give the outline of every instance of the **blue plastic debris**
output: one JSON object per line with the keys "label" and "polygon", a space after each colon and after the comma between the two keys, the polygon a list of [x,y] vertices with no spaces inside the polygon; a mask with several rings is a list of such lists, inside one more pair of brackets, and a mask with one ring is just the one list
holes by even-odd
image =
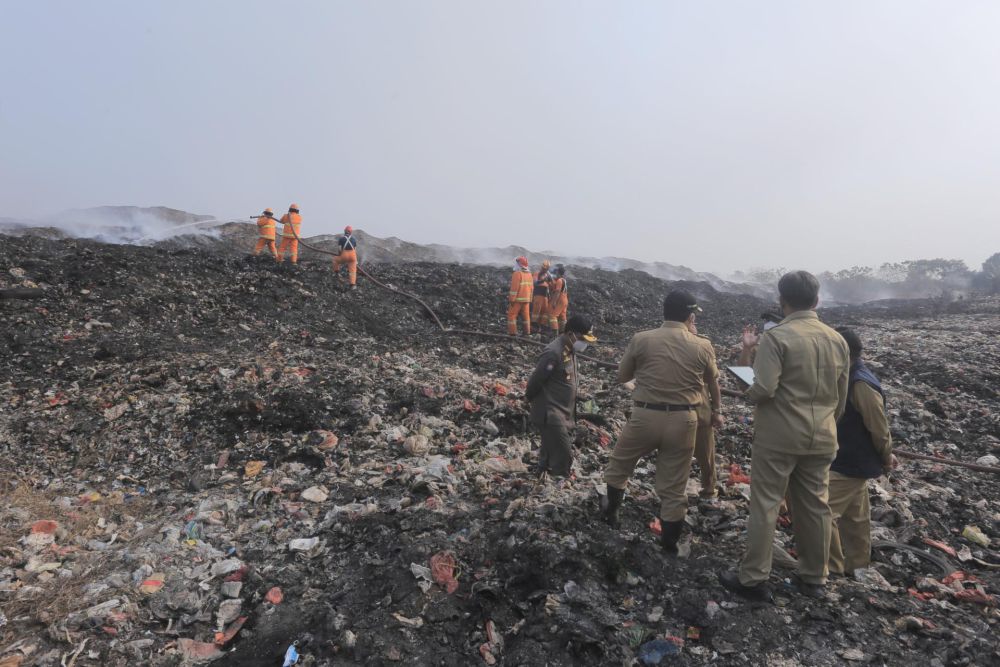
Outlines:
{"label": "blue plastic debris", "polygon": [[298,642],[294,641],[288,648],[285,654],[282,667],[290,667],[298,663],[299,655],[297,648]]}

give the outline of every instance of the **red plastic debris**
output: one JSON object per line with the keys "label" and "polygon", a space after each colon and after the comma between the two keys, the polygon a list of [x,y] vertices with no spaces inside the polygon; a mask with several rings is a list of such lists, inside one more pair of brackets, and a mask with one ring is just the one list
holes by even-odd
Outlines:
{"label": "red plastic debris", "polygon": [[497,395],[504,396],[508,394],[508,388],[502,384],[496,383],[494,386],[494,390]]}
{"label": "red plastic debris", "polygon": [[468,412],[478,412],[480,409],[479,405],[470,399],[465,399],[463,402],[463,409]]}
{"label": "red plastic debris", "polygon": [[279,587],[275,586],[270,589],[265,595],[265,599],[272,604],[277,605],[282,603],[283,599],[283,590]]}
{"label": "red plastic debris", "polygon": [[243,582],[249,572],[249,568],[247,565],[243,565],[237,570],[231,573],[231,574],[224,578],[224,582]]}
{"label": "red plastic debris", "polygon": [[433,580],[440,585],[444,586],[446,591],[450,594],[455,592],[458,587],[458,582],[455,576],[457,565],[454,555],[451,552],[446,551],[438,553],[431,557],[430,562],[430,567]]}
{"label": "red plastic debris", "polygon": [[649,527],[652,532],[657,535],[662,535],[662,528],[661,523],[659,518],[655,518],[649,523]]}
{"label": "red plastic debris", "polygon": [[248,616],[242,616],[238,618],[226,628],[224,632],[215,632],[215,644],[219,646],[223,646],[232,640],[240,630],[248,619]]}
{"label": "red plastic debris", "polygon": [[39,520],[32,524],[30,532],[34,534],[47,534],[52,535],[58,530],[58,523],[52,520]]}
{"label": "red plastic debris", "polygon": [[742,468],[737,464],[731,464],[728,478],[725,482],[727,486],[732,486],[736,484],[748,484],[752,481],[749,476],[743,473]]}
{"label": "red plastic debris", "polygon": [[942,551],[953,557],[958,557],[955,549],[946,544],[946,543],[928,538],[924,538],[922,543]]}
{"label": "red plastic debris", "polygon": [[941,580],[942,584],[949,585],[956,581],[962,581],[971,580],[964,572],[960,571],[956,571]]}
{"label": "red plastic debris", "polygon": [[464,451],[468,449],[468,445],[461,442],[457,442],[451,449],[451,453],[455,454],[459,454]]}

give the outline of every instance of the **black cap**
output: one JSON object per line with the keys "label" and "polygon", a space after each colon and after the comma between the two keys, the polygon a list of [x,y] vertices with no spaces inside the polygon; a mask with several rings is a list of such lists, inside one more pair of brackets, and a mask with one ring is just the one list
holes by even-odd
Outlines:
{"label": "black cap", "polygon": [[573,315],[567,321],[565,327],[565,331],[577,334],[584,340],[591,342],[596,342],[597,338],[593,335],[592,328],[592,321],[588,318],[582,315]]}
{"label": "black cap", "polygon": [[664,319],[684,322],[690,314],[694,313],[703,312],[693,295],[687,291],[677,289],[668,293],[663,302]]}

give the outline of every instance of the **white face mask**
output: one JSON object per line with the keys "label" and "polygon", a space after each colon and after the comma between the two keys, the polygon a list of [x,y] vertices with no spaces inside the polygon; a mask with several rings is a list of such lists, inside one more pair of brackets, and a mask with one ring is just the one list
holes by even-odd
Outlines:
{"label": "white face mask", "polygon": [[575,352],[583,353],[589,346],[589,343],[582,340],[578,340],[573,343],[573,348]]}

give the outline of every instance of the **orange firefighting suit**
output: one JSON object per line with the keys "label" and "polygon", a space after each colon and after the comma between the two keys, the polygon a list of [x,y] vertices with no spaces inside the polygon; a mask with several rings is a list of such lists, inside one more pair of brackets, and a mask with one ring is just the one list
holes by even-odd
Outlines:
{"label": "orange firefighting suit", "polygon": [[548,288],[547,283],[548,277],[548,273],[546,269],[542,269],[533,275],[534,287],[534,293],[533,302],[531,308],[531,324],[536,325],[543,326],[548,323],[547,307],[548,301]]}
{"label": "orange firefighting suit", "polygon": [[549,281],[549,292],[547,313],[549,324],[555,333],[561,332],[566,323],[568,307],[568,295],[566,289],[566,279],[559,277]]}
{"label": "orange firefighting suit", "polygon": [[283,225],[282,234],[282,240],[277,255],[278,262],[283,261],[285,253],[290,253],[291,264],[297,264],[298,256],[298,236],[300,235],[301,215],[297,213],[289,212],[282,216],[280,221]]}
{"label": "orange firefighting suit", "polygon": [[533,277],[526,267],[513,272],[509,294],[509,305],[507,316],[508,335],[517,335],[517,320],[519,315],[523,322],[525,334],[530,334],[531,330],[530,313],[533,291]]}
{"label": "orange firefighting suit", "polygon": [[357,271],[357,242],[352,235],[345,235],[338,240],[341,247],[340,253],[333,258],[333,271],[339,275],[341,267],[348,266],[349,282],[351,286],[356,285]]}
{"label": "orange firefighting suit", "polygon": [[254,249],[254,256],[259,255],[266,246],[274,258],[277,259],[278,255],[276,248],[275,241],[276,221],[273,217],[261,216],[257,218],[259,238]]}

